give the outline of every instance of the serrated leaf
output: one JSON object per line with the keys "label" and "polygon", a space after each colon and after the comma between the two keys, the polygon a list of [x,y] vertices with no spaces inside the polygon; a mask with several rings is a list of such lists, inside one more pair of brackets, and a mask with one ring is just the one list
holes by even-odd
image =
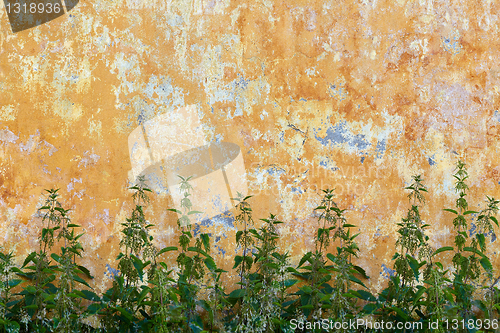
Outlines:
{"label": "serrated leaf", "polygon": [[356,291],[359,296],[359,298],[365,300],[374,302],[376,301],[376,297],[374,295],[367,291],[363,290],[358,290]]}
{"label": "serrated leaf", "polygon": [[353,275],[349,275],[349,280],[350,280],[366,288],[366,285],[360,280],[354,276]]}
{"label": "serrated leaf", "polygon": [[301,259],[299,263],[298,268],[302,266],[303,264],[311,258],[312,254],[312,252],[309,252],[305,254]]}
{"label": "serrated leaf", "polygon": [[231,298],[241,298],[245,296],[246,294],[246,290],[244,289],[236,289],[231,292],[228,297]]}
{"label": "serrated leaf", "polygon": [[414,307],[416,304],[420,299],[420,298],[427,289],[424,287],[420,287],[418,291],[416,293],[414,297]]}
{"label": "serrated leaf", "polygon": [[217,267],[213,258],[209,257],[208,257],[204,259],[204,261],[206,266],[209,270],[214,271]]}
{"label": "serrated leaf", "polygon": [[408,262],[414,274],[416,280],[418,281],[419,274],[419,270],[420,266],[417,260],[410,255],[408,253],[406,256],[408,260]]}
{"label": "serrated leaf", "polygon": [[444,246],[446,247],[442,247],[436,250],[432,255],[433,256],[442,252],[449,251],[453,251],[454,249],[453,247],[449,246]]}
{"label": "serrated leaf", "polygon": [[353,268],[360,274],[364,277],[364,278],[369,279],[368,275],[367,275],[365,270],[361,267],[356,265],[353,265]]}
{"label": "serrated leaf", "polygon": [[158,256],[164,253],[171,251],[177,251],[178,249],[178,248],[174,246],[169,246],[171,247],[166,247],[161,250],[157,253]]}
{"label": "serrated leaf", "polygon": [[238,255],[234,258],[235,263],[233,267],[233,269],[236,269],[241,263],[243,261],[243,257]]}
{"label": "serrated leaf", "polygon": [[303,291],[307,294],[313,293],[312,292],[312,288],[306,285],[299,288],[299,289]]}
{"label": "serrated leaf", "polygon": [[485,235],[483,234],[477,234],[476,237],[480,246],[481,250],[485,250]]}
{"label": "serrated leaf", "polygon": [[37,253],[35,252],[33,252],[29,254],[26,258],[22,266],[23,268],[36,257]]}
{"label": "serrated leaf", "polygon": [[487,257],[484,257],[480,259],[480,263],[481,265],[485,270],[486,271],[492,271],[493,269],[493,267],[490,261]]}

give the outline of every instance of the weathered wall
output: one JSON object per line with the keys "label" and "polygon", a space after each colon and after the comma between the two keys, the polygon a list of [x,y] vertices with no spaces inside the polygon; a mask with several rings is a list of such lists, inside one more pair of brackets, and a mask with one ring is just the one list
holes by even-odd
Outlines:
{"label": "weathered wall", "polygon": [[[318,188],[336,187],[339,206],[348,209],[348,221],[359,226],[360,265],[366,269],[375,290],[384,285],[394,250],[396,224],[409,206],[403,188],[413,174],[422,173],[429,187],[428,204],[422,214],[431,227],[431,242],[436,246],[451,244],[452,218],[440,209],[453,206],[455,196],[451,172],[459,156],[469,164],[471,201],[475,206],[482,202],[485,193],[498,197],[500,179],[497,147],[500,134],[498,28],[499,3],[491,0],[480,2],[424,0],[300,1],[252,1],[206,0],[183,1],[97,0],[81,3],[67,15],[32,29],[12,34],[5,11],[0,10],[0,244],[7,248],[14,247],[19,258],[35,248],[41,220],[36,214],[44,188],[60,187],[65,206],[74,209],[71,217],[85,228],[83,261],[95,276],[96,288],[104,288],[117,263],[120,224],[130,212],[128,137],[140,122],[191,104],[197,105],[207,142],[230,141],[242,147],[255,219],[264,218],[272,211],[287,223],[280,228],[283,238],[282,249],[292,251],[295,260],[311,246],[316,220],[311,211],[319,204]],[[176,245],[176,216],[165,211],[172,203],[168,196],[157,196],[148,212],[160,246]],[[202,228],[214,235],[218,263],[229,269],[235,252],[233,223],[229,217],[216,219]]]}

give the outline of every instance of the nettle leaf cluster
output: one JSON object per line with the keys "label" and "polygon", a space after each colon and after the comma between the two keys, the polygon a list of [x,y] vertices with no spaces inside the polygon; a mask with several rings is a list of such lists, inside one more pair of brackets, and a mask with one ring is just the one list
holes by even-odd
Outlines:
{"label": "nettle leaf cluster", "polygon": [[[149,190],[143,177],[131,189],[133,203],[128,216],[121,224],[120,252],[116,259],[117,274],[113,275],[111,287],[102,294],[95,293],[89,283],[92,278],[90,271],[79,263],[84,252],[81,242],[81,227],[71,221],[71,211],[63,207],[57,190],[48,190],[44,205],[38,209],[41,225],[37,250],[28,254],[21,265],[17,265],[13,251],[0,252],[0,330],[7,332],[319,332],[327,331],[348,332],[381,332],[374,323],[380,322],[405,323],[404,328],[384,330],[394,332],[486,332],[499,330],[500,293],[497,287],[499,280],[491,261],[488,246],[495,234],[499,201],[487,195],[484,209],[472,211],[468,200],[468,175],[465,163],[459,161],[453,174],[457,197],[453,208],[444,209],[454,230],[452,242],[436,249],[429,236],[434,227],[424,221],[427,190],[422,176],[416,174],[404,188],[408,193],[408,209],[393,226],[397,236],[391,274],[386,288],[376,294],[366,287],[367,273],[356,262],[362,250],[356,241],[361,229],[348,221],[347,212],[336,203],[334,189],[321,190],[318,207],[312,212],[318,223],[312,234],[308,235],[314,245],[295,262],[280,240],[282,221],[273,213],[262,219],[254,218],[250,196],[237,195],[234,213],[236,254],[228,271],[221,269],[213,256],[211,234],[192,227],[193,215],[201,213],[193,210],[191,177],[180,177],[179,190],[182,196],[179,209],[168,209],[177,215],[178,237],[162,249],[153,238],[154,225],[148,222]],[[354,328],[342,324],[350,321],[363,322]]]}

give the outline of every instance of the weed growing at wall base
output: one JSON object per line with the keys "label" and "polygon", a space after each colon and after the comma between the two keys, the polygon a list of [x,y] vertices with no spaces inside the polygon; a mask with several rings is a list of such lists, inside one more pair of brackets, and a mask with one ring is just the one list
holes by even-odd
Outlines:
{"label": "weed growing at wall base", "polygon": [[[393,262],[394,273],[386,289],[377,294],[370,293],[364,282],[368,277],[363,268],[355,263],[360,250],[356,243],[357,235],[350,232],[354,226],[346,219],[345,210],[337,205],[333,188],[321,190],[321,204],[315,210],[318,221],[317,230],[310,236],[315,245],[296,264],[290,261],[290,254],[280,251],[280,227],[283,223],[272,213],[266,218],[254,220],[250,196],[238,195],[236,214],[239,230],[236,234],[237,254],[234,258],[233,275],[238,276],[237,285],[229,286],[222,283],[229,272],[220,269],[212,255],[210,234],[192,232],[190,218],[197,213],[192,210],[190,178],[181,178],[182,210],[170,209],[178,215],[178,242],[162,249],[157,247],[151,231],[155,226],[149,223],[145,212],[151,192],[142,178],[131,188],[134,205],[128,218],[123,221],[120,244],[121,252],[116,259],[118,271],[109,290],[99,295],[92,290],[90,272],[78,262],[84,251],[79,240],[83,234],[76,231],[81,227],[71,222],[70,211],[62,207],[57,189],[48,190],[45,204],[40,208],[42,229],[39,238],[39,248],[26,257],[21,267],[15,267],[14,252],[4,249],[0,254],[0,331],[5,332],[315,332],[492,332],[499,329],[500,302],[499,277],[486,253],[486,239],[499,225],[497,217],[499,201],[487,195],[485,208],[476,212],[469,209],[466,165],[459,160],[454,174],[457,197],[454,208],[443,209],[450,215],[456,234],[453,242],[437,249],[433,248],[427,235],[428,224],[424,223],[421,213],[427,191],[423,178],[417,174],[405,190],[409,191],[409,205],[406,213],[397,224],[397,239]],[[449,265],[439,260],[444,252],[453,253],[453,260]],[[165,261],[161,258],[166,251],[175,254],[175,260]]]}

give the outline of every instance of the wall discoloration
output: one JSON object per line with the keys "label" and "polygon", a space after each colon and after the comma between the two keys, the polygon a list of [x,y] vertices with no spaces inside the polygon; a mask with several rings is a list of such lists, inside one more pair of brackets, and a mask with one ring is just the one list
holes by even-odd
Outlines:
{"label": "wall discoloration", "polygon": [[[431,225],[431,242],[436,246],[451,244],[451,217],[440,210],[454,204],[453,165],[460,156],[470,165],[470,201],[476,208],[485,193],[498,197],[500,180],[498,153],[500,129],[500,68],[498,64],[498,2],[487,1],[480,5],[442,1],[241,1],[101,1],[81,2],[67,15],[32,29],[12,35],[5,10],[0,11],[0,222],[2,246],[15,247],[19,258],[35,248],[41,220],[36,213],[44,188],[59,187],[66,207],[73,208],[72,219],[85,228],[84,245],[87,255],[82,259],[96,277],[95,285],[103,289],[110,280],[119,250],[120,224],[131,210],[128,176],[131,168],[127,140],[132,130],[144,122],[187,105],[196,104],[207,142],[233,141],[242,148],[256,221],[272,211],[287,223],[281,226],[282,249],[292,251],[294,261],[311,246],[317,220],[312,211],[320,202],[319,189],[335,186],[339,205],[347,210],[348,221],[358,226],[361,254],[359,264],[367,269],[374,289],[383,287],[392,264],[396,225],[409,206],[403,188],[415,173],[422,173],[429,187],[428,202],[422,214]],[[212,233],[217,262],[230,271],[234,254],[235,219],[229,214],[200,225],[199,230]],[[174,245],[177,239],[175,215],[165,210],[173,205],[169,195],[157,195],[146,213],[157,227],[155,236],[160,246]],[[490,251],[498,251],[496,240]]]}

